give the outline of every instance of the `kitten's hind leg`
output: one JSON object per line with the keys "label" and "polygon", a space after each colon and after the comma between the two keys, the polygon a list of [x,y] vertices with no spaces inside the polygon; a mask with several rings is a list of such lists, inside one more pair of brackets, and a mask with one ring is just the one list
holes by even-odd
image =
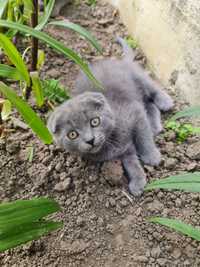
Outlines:
{"label": "kitten's hind leg", "polygon": [[135,196],[139,196],[143,193],[144,189],[144,187],[146,184],[146,177],[142,167],[139,161],[135,150],[133,146],[133,150],[129,151],[123,155],[122,159],[121,157],[122,162],[122,166],[124,171],[124,173],[127,178],[129,183],[128,185],[130,193]]}
{"label": "kitten's hind leg", "polygon": [[153,101],[158,108],[162,111],[167,111],[171,109],[174,105],[172,98],[165,92],[160,84],[152,79],[144,69],[136,62],[135,62],[131,65],[133,66],[132,71],[133,78],[137,85],[141,88],[145,95],[147,97]]}
{"label": "kitten's hind leg", "polygon": [[142,161],[146,164],[153,166],[158,166],[161,160],[161,156],[159,151],[156,146],[153,139],[153,135],[151,127],[146,114],[145,111],[140,110],[140,117],[137,121],[136,125],[134,127],[134,140],[137,152]]}
{"label": "kitten's hind leg", "polygon": [[147,111],[147,116],[149,120],[153,134],[154,134],[154,136],[158,135],[161,131],[162,133],[163,127],[162,127],[160,111],[153,102],[147,102],[146,104],[145,102],[145,106]]}

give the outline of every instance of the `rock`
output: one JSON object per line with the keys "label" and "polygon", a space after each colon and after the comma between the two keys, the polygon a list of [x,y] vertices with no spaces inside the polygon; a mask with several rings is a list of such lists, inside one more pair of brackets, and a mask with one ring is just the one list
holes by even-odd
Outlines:
{"label": "rock", "polygon": [[61,248],[62,250],[66,250],[67,252],[67,254],[78,254],[84,251],[89,247],[89,243],[87,243],[83,240],[75,240],[74,242],[70,243],[65,241],[61,241]]}
{"label": "rock", "polygon": [[114,198],[110,198],[109,201],[111,206],[114,207],[116,204],[116,202]]}
{"label": "rock", "polygon": [[161,252],[161,251],[160,247],[156,247],[152,249],[151,252],[151,256],[154,258],[158,258],[160,256]]}
{"label": "rock", "polygon": [[165,160],[165,164],[164,164],[166,168],[170,170],[175,168],[176,165],[178,161],[176,158],[168,158]]}
{"label": "rock", "polygon": [[11,142],[10,144],[10,142],[6,144],[6,151],[10,154],[15,154],[19,152],[20,148],[20,143],[16,141],[17,142]]}
{"label": "rock", "polygon": [[68,178],[63,181],[56,184],[54,188],[55,191],[60,192],[64,191],[68,189],[69,189],[71,182],[71,178]]}
{"label": "rock", "polygon": [[102,174],[109,183],[113,185],[121,185],[122,183],[122,179],[123,171],[120,163],[118,162],[120,161],[110,161],[112,162],[108,162],[104,163],[103,167],[102,168]]}
{"label": "rock", "polygon": [[13,117],[12,119],[13,127],[16,128],[20,128],[24,130],[27,130],[29,128],[27,124],[26,124],[20,120],[16,118]]}
{"label": "rock", "polygon": [[200,160],[200,141],[195,143],[194,143],[190,145],[186,151],[186,155],[191,159],[196,160]]}
{"label": "rock", "polygon": [[143,255],[139,256],[135,256],[134,260],[135,258],[135,261],[146,263],[148,262],[148,258],[145,256],[141,256]]}
{"label": "rock", "polygon": [[164,207],[162,203],[157,200],[152,201],[154,202],[148,204],[147,206],[147,210],[152,212],[159,211],[161,212],[162,211]]}
{"label": "rock", "polygon": [[159,258],[158,260],[157,258],[157,263],[161,266],[167,266],[167,260],[163,258]]}
{"label": "rock", "polygon": [[56,78],[55,79],[60,77],[60,72],[59,71],[55,69],[52,69],[48,71],[47,74],[49,76],[52,78]]}
{"label": "rock", "polygon": [[83,218],[80,216],[77,217],[77,221],[76,221],[78,226],[83,226],[85,222]]}
{"label": "rock", "polygon": [[184,250],[184,252],[188,258],[190,258],[194,256],[194,249],[190,244],[186,246]]}
{"label": "rock", "polygon": [[172,256],[176,259],[179,259],[181,256],[181,250],[179,248],[175,248],[172,252]]}

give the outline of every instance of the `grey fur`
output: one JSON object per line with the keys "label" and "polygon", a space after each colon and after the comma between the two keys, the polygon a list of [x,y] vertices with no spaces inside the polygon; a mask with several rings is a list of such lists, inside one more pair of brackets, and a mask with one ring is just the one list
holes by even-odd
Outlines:
{"label": "grey fur", "polygon": [[[85,158],[99,162],[115,159],[120,159],[126,175],[129,181],[129,191],[136,196],[142,194],[146,181],[145,175],[140,163],[139,158],[146,164],[154,166],[160,165],[161,155],[154,142],[153,136],[162,130],[160,118],[160,110],[167,110],[173,107],[173,102],[169,96],[164,92],[156,82],[152,80],[142,68],[134,60],[134,53],[130,53],[123,39],[118,39],[124,49],[124,56],[121,60],[117,59],[107,59],[91,64],[91,69],[96,78],[103,84],[105,90],[100,92],[84,74],[80,73],[76,82],[76,88],[73,93],[74,97],[55,109],[48,122],[48,127],[54,135],[55,141],[69,152],[76,153]],[[69,140],[67,133],[72,130],[76,130],[79,134],[78,138],[74,140]],[[91,118],[100,118],[100,126],[92,128],[90,124]],[[90,144],[90,140],[94,140],[94,145]]]}
{"label": "grey fur", "polygon": [[[63,7],[68,4],[72,2],[72,0],[55,0],[55,4],[53,10],[51,14],[51,17],[55,17],[59,15]],[[43,0],[39,0],[40,11],[41,9],[42,11],[44,7]]]}

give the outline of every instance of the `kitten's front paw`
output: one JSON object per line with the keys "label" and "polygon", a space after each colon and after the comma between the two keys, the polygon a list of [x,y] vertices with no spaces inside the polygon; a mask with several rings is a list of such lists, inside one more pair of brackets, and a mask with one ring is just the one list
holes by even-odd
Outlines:
{"label": "kitten's front paw", "polygon": [[174,103],[171,97],[168,95],[164,93],[162,95],[158,95],[155,100],[155,102],[159,109],[163,111],[167,111],[173,108],[174,104]]}
{"label": "kitten's front paw", "polygon": [[155,151],[151,151],[151,153],[143,155],[141,155],[141,159],[143,162],[144,163],[151,166],[158,166],[160,164],[161,160],[161,155],[158,149],[153,150]]}
{"label": "kitten's front paw", "polygon": [[142,195],[142,194],[144,190],[144,188],[146,184],[146,180],[145,178],[141,178],[137,180],[138,181],[133,180],[130,182],[128,186],[129,190],[129,191],[132,195],[137,197]]}

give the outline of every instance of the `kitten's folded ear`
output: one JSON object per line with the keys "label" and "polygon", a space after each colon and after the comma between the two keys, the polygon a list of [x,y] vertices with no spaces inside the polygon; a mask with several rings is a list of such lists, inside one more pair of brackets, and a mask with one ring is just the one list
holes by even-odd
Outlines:
{"label": "kitten's folded ear", "polygon": [[47,127],[52,134],[57,134],[55,133],[59,130],[57,116],[58,118],[57,113],[59,113],[55,110],[50,116],[48,119],[47,123]]}
{"label": "kitten's folded ear", "polygon": [[82,101],[86,102],[88,106],[89,105],[90,105],[97,109],[99,109],[103,107],[105,103],[106,100],[103,94],[102,93],[94,92],[87,92],[82,94]]}

